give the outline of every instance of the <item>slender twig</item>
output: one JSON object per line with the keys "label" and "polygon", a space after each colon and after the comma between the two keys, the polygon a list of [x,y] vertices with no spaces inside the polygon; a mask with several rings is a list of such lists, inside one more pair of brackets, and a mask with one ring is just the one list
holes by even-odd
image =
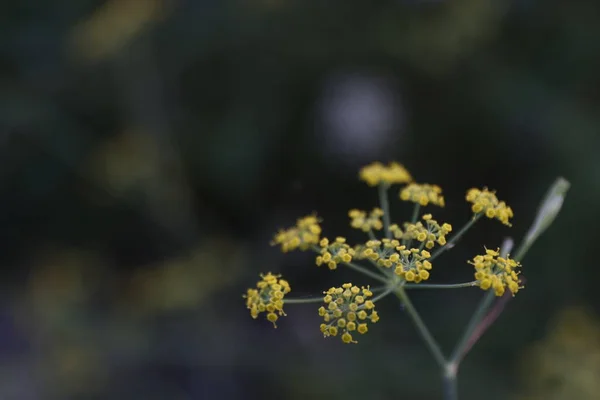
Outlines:
{"label": "slender twig", "polygon": [[404,288],[409,289],[453,289],[460,288],[473,287],[477,285],[477,281],[472,281],[470,282],[461,283],[453,284],[421,284],[423,283],[415,284],[408,284],[404,285]]}
{"label": "slender twig", "polygon": [[392,233],[389,228],[390,226],[390,209],[387,194],[387,190],[389,187],[389,185],[385,183],[380,183],[378,187],[378,191],[380,203],[381,208],[383,212],[383,219],[384,227],[386,238],[391,239],[392,237]]}
{"label": "slender twig", "polygon": [[458,363],[462,357],[471,337],[477,328],[477,327],[492,303],[496,297],[495,292],[490,289],[484,296],[475,312],[472,316],[461,338],[455,347],[449,360],[454,363]]}
{"label": "slender twig", "polygon": [[284,304],[302,304],[315,303],[319,303],[323,302],[323,295],[317,297],[297,298],[284,298],[283,300]]}
{"label": "slender twig", "polygon": [[395,285],[389,285],[386,289],[386,290],[372,298],[371,301],[375,303],[388,295],[396,289],[398,287]]}
{"label": "slender twig", "polygon": [[414,307],[409,297],[404,290],[403,287],[399,287],[394,292],[401,301],[409,315],[412,319],[419,332],[436,361],[441,368],[445,370],[447,363],[439,345],[432,335],[417,311]]}
{"label": "slender twig", "polygon": [[[496,303],[482,320],[473,333],[467,342],[465,347],[462,352],[457,361],[458,362],[469,352],[472,347],[481,337],[486,331],[495,321],[499,317],[509,300],[513,298],[512,294],[510,292],[506,292]],[[524,283],[524,278],[522,275],[519,282]]]}
{"label": "slender twig", "polygon": [[455,234],[452,237],[444,246],[440,247],[435,251],[433,253],[429,259],[429,261],[432,261],[445,251],[451,249],[467,230],[472,227],[476,221],[480,218],[482,214],[477,214],[471,219]]}
{"label": "slender twig", "polygon": [[413,212],[411,219],[411,223],[414,224],[417,222],[420,210],[420,206],[421,207],[419,203],[416,203],[414,207]]}
{"label": "slender twig", "polygon": [[371,228],[367,233],[369,237],[370,240],[377,240],[377,238],[373,232]]}
{"label": "slender twig", "polygon": [[388,279],[380,274],[375,273],[361,266],[351,262],[347,263],[342,264],[358,272],[370,277],[383,283],[387,283]]}

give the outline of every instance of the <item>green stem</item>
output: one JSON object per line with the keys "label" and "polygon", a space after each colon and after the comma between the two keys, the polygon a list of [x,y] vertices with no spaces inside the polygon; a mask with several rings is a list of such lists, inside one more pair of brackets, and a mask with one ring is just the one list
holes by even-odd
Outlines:
{"label": "green stem", "polygon": [[369,237],[370,240],[377,240],[377,238],[371,229],[367,233]]}
{"label": "green stem", "polygon": [[361,266],[351,262],[347,263],[342,264],[358,272],[370,277],[383,283],[387,283],[389,281],[385,277],[379,274],[373,272]]}
{"label": "green stem", "polygon": [[450,362],[458,364],[463,356],[463,353],[477,327],[489,308],[496,296],[494,291],[490,289],[484,296],[477,309],[471,318],[460,340],[454,349],[450,358]]}
{"label": "green stem", "polygon": [[477,281],[473,281],[469,282],[452,284],[409,284],[403,285],[407,289],[453,289],[460,288],[473,287],[477,285]]}
{"label": "green stem", "polygon": [[420,210],[420,206],[421,207],[419,203],[416,203],[414,207],[413,212],[411,219],[411,223],[414,224],[417,222]]}
{"label": "green stem", "polygon": [[389,229],[390,225],[390,211],[388,199],[387,194],[387,190],[390,186],[385,183],[380,183],[378,187],[378,191],[380,203],[381,208],[383,212],[383,219],[384,227],[386,238],[391,239],[392,237],[392,233]]}
{"label": "green stem", "polygon": [[319,296],[320,297],[295,298],[284,298],[283,301],[285,305],[290,304],[302,304],[315,303],[319,303],[323,302],[323,296]]}
{"label": "green stem", "polygon": [[443,382],[444,400],[457,400],[458,398],[457,381],[457,377],[456,372],[452,363],[449,363],[446,368],[446,372],[444,374],[443,378]]}
{"label": "green stem", "polygon": [[523,240],[516,252],[516,254],[514,258],[513,259],[520,262],[528,251],[533,243],[533,241],[527,240]]}
{"label": "green stem", "polygon": [[464,234],[469,229],[475,224],[479,218],[481,218],[482,214],[477,214],[464,225],[456,234],[452,236],[451,240],[449,241],[443,246],[437,249],[432,255],[429,259],[429,261],[432,261],[445,251],[451,249],[454,245]]}
{"label": "green stem", "polygon": [[393,285],[389,285],[386,290],[372,298],[371,301],[374,303],[380,300],[388,295],[397,288],[397,287]]}
{"label": "green stem", "polygon": [[[386,284],[388,283],[388,279],[386,279],[385,275],[378,274],[371,271],[361,266],[351,262],[346,263],[341,263],[344,265],[356,271],[372,278]],[[321,250],[318,246],[313,246],[312,248],[315,252],[320,254]]]}
{"label": "green stem", "polygon": [[446,360],[437,342],[433,337],[422,319],[410,300],[403,287],[399,287],[394,290],[396,295],[404,305],[409,315],[412,319],[418,331],[424,340],[427,346],[431,352],[434,358],[440,367],[445,371],[446,365]]}
{"label": "green stem", "polygon": [[[283,298],[284,304],[301,304],[318,303],[323,302],[323,296],[308,296],[304,298]],[[373,302],[377,301],[386,296],[390,294],[396,287],[387,285],[388,286],[382,286],[374,287],[369,290],[374,293],[381,292],[372,299]]]}

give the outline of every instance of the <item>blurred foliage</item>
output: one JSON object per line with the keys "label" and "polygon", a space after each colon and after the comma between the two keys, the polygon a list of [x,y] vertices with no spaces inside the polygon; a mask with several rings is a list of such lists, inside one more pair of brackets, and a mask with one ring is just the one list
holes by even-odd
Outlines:
{"label": "blurred foliage", "polygon": [[[436,281],[460,281],[471,276],[466,263],[482,239],[493,248],[508,234],[518,240],[531,223],[538,202],[556,176],[563,175],[573,183],[561,215],[523,261],[528,284],[461,366],[460,391],[463,399],[506,399],[520,386],[538,394],[586,384],[570,378],[548,378],[554,350],[535,350],[530,373],[538,386],[518,382],[516,368],[524,350],[545,335],[546,321],[567,303],[579,302],[596,311],[600,301],[594,278],[596,223],[600,219],[599,98],[598,3],[585,1],[387,0],[382,2],[292,1],[72,0],[54,4],[25,0],[0,6],[0,172],[3,285],[0,321],[2,344],[0,397],[25,399],[112,398],[176,399],[247,398],[275,392],[286,398],[391,398],[400,392],[409,399],[439,399],[438,372],[396,303],[381,305],[382,323],[352,349],[319,337],[317,312],[309,307],[292,307],[276,332],[247,315],[241,295],[261,271],[283,272],[297,295],[318,292],[352,276],[343,269],[332,274],[314,267],[312,257],[297,253],[285,258],[268,246],[272,233],[314,210],[324,218],[325,235],[348,233],[347,209],[373,207],[377,197],[355,179],[358,166],[374,160],[403,162],[418,181],[437,183],[444,189],[447,205],[439,217],[457,226],[469,216],[463,191],[482,184],[498,190],[516,212],[513,229],[482,223],[456,254],[450,252],[431,277]],[[469,290],[444,294],[418,293],[413,300],[446,348],[452,344],[481,294]],[[575,317],[558,325],[586,332]],[[581,363],[582,375],[594,373],[593,364]],[[393,215],[409,215],[393,201]]]}
{"label": "blurred foliage", "polygon": [[560,311],[552,323],[545,338],[533,346],[523,357],[523,378],[528,392],[520,398],[529,399],[571,399],[575,398],[583,400],[596,398],[599,391],[600,361],[600,321],[590,310],[580,307],[571,307]]}

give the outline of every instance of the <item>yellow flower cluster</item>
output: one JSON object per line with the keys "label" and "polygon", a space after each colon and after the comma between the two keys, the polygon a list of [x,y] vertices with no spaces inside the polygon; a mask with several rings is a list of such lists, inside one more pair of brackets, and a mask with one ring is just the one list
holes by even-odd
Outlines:
{"label": "yellow flower cluster", "polygon": [[506,287],[511,292],[513,296],[523,287],[519,285],[519,280],[518,276],[520,272],[516,272],[516,269],[520,267],[520,263],[507,257],[505,258],[499,256],[499,248],[497,251],[486,249],[486,255],[478,255],[468,262],[474,266],[475,270],[474,276],[477,281],[480,288],[484,290],[494,289],[496,296],[502,296],[505,292]]}
{"label": "yellow flower cluster", "polygon": [[380,240],[369,240],[366,244],[362,254],[364,257],[376,262],[378,265],[386,268],[390,268],[396,266],[400,259],[400,255],[396,252],[396,248],[400,246],[399,240],[384,238]]}
{"label": "yellow flower cluster", "polygon": [[442,190],[438,185],[423,184],[411,183],[400,191],[400,199],[404,201],[410,201],[421,205],[422,206],[426,206],[430,203],[444,208],[445,204],[444,198],[442,195]]}
{"label": "yellow flower cluster", "polygon": [[282,275],[274,275],[269,272],[265,275],[261,274],[261,279],[257,284],[256,289],[252,288],[247,290],[247,294],[243,296],[246,300],[247,307],[250,311],[252,318],[256,319],[260,313],[266,312],[268,320],[276,327],[276,322],[280,316],[285,316],[283,309],[284,302],[283,301],[284,296],[291,291],[289,283],[283,279],[279,279]]}
{"label": "yellow flower cluster", "polygon": [[384,213],[380,208],[375,208],[368,214],[364,211],[355,209],[349,210],[349,216],[351,219],[351,226],[356,229],[360,229],[365,232],[368,232],[372,230],[381,230],[383,226],[381,219]]}
{"label": "yellow flower cluster", "polygon": [[394,238],[399,239],[403,239],[405,235],[401,228],[396,224],[393,224],[389,226],[389,231],[393,234]]}
{"label": "yellow flower cluster", "polygon": [[349,263],[352,259],[355,253],[354,249],[346,244],[346,239],[342,237],[338,237],[331,244],[327,238],[322,239],[319,244],[321,247],[320,254],[316,258],[316,265],[319,266],[325,264],[332,270],[336,269],[339,263]]}
{"label": "yellow flower cluster", "polygon": [[380,319],[375,309],[375,304],[369,298],[373,295],[369,288],[353,286],[351,283],[346,283],[337,288],[333,287],[326,291],[324,299],[325,305],[319,308],[318,313],[325,321],[320,325],[320,329],[325,337],[341,335],[341,338],[344,343],[357,343],[353,338],[352,333],[357,332],[364,335],[368,330],[367,321],[375,323]]}
{"label": "yellow flower cluster", "polygon": [[421,218],[425,221],[425,225],[420,221],[415,224],[406,224],[405,229],[406,231],[405,238],[410,239],[415,239],[421,243],[425,243],[425,247],[428,249],[432,249],[436,242],[441,246],[446,245],[446,235],[452,231],[452,226],[446,222],[441,225],[433,219],[431,214],[426,214]]}
{"label": "yellow flower cluster", "polygon": [[396,274],[404,279],[408,282],[413,282],[418,283],[429,278],[430,274],[429,272],[432,268],[432,264],[427,259],[431,257],[431,254],[426,250],[420,250],[415,248],[407,249],[406,246],[400,246],[396,248],[399,253],[400,260],[394,271]]}
{"label": "yellow flower cluster", "polygon": [[393,161],[386,166],[379,162],[375,162],[362,168],[359,174],[360,179],[366,182],[370,186],[376,186],[382,183],[388,185],[406,183],[412,181],[412,178],[408,171],[400,164]]}
{"label": "yellow flower cluster", "polygon": [[296,249],[305,250],[309,249],[313,245],[318,245],[321,232],[321,228],[319,224],[319,219],[315,215],[311,215],[298,219],[295,226],[285,230],[280,230],[275,236],[270,245],[281,245],[281,251],[285,253]]}
{"label": "yellow flower cluster", "polygon": [[511,226],[509,219],[513,217],[513,210],[503,201],[499,201],[494,192],[490,191],[486,188],[481,189],[471,188],[466,195],[466,200],[473,204],[471,208],[472,212],[476,214],[483,213],[486,217],[491,219],[496,218],[504,224],[508,226]]}
{"label": "yellow flower cluster", "polygon": [[400,245],[399,241],[394,239],[384,239],[380,240],[369,240],[363,253],[363,257],[376,262],[379,266],[387,268],[394,268],[394,273],[409,282],[418,283],[429,278],[429,272],[432,268],[432,264],[427,259],[432,256],[428,251],[414,248],[408,250],[405,245]]}

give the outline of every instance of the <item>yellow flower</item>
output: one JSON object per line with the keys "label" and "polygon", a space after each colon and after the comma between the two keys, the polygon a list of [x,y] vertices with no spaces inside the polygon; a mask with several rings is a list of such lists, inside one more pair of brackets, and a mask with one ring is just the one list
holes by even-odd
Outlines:
{"label": "yellow flower", "polygon": [[327,238],[322,239],[319,244],[321,248],[320,253],[316,258],[316,262],[317,266],[326,265],[332,270],[336,269],[339,263],[349,263],[355,254],[355,250],[345,243],[346,239],[342,237],[337,237],[335,241],[331,244]]}
{"label": "yellow flower", "polygon": [[418,283],[428,279],[430,275],[429,271],[432,269],[432,264],[427,259],[431,257],[431,254],[426,250],[422,250],[414,248],[408,249],[403,245],[396,248],[400,258],[395,269],[394,273],[409,282]]}
{"label": "yellow flower", "polygon": [[442,195],[442,189],[436,185],[412,183],[404,187],[400,192],[400,199],[404,201],[410,201],[421,205],[426,207],[429,203],[442,207],[445,205],[444,198]]}
{"label": "yellow flower", "polygon": [[380,266],[387,268],[395,267],[400,260],[400,256],[395,250],[400,244],[398,240],[384,238],[380,240],[368,240],[362,253],[362,258],[367,258],[375,262]]}
{"label": "yellow flower", "polygon": [[509,219],[513,217],[513,210],[503,201],[499,201],[494,191],[490,191],[486,188],[481,189],[471,188],[466,195],[466,200],[473,204],[471,208],[472,212],[476,214],[484,214],[486,217],[491,219],[496,218],[504,224],[508,226],[511,226]]}
{"label": "yellow flower", "polygon": [[393,235],[395,239],[400,239],[404,238],[404,233],[400,227],[396,224],[393,224],[389,226],[389,230]]}
{"label": "yellow flower", "polygon": [[474,275],[479,287],[484,290],[492,289],[497,296],[502,296],[505,292],[506,287],[511,292],[513,296],[524,287],[520,285],[518,276],[520,272],[515,272],[521,265],[517,261],[513,260],[508,257],[504,258],[499,256],[499,248],[497,251],[486,249],[486,255],[478,255],[468,262],[474,266],[475,270]]}
{"label": "yellow flower", "polygon": [[452,226],[446,222],[441,225],[433,219],[431,214],[426,214],[421,218],[425,221],[425,225],[420,221],[414,224],[405,224],[405,238],[410,239],[414,239],[425,244],[426,249],[432,249],[436,242],[441,246],[446,245],[446,235],[452,231]]}
{"label": "yellow flower", "polygon": [[368,321],[375,323],[380,319],[375,309],[375,304],[369,298],[373,295],[368,287],[359,288],[350,283],[346,283],[337,288],[333,287],[326,291],[324,299],[325,306],[320,307],[318,311],[319,315],[325,320],[320,326],[320,330],[326,337],[339,335],[344,343],[357,343],[353,338],[353,333],[365,334],[368,330]]}
{"label": "yellow flower", "polygon": [[295,226],[285,230],[281,230],[275,235],[271,245],[281,245],[281,251],[285,253],[296,249],[305,250],[309,249],[312,246],[318,244],[321,232],[321,228],[319,224],[319,219],[314,215],[311,215],[298,219]]}
{"label": "yellow flower", "polygon": [[282,275],[274,275],[269,272],[265,275],[261,274],[261,279],[257,284],[256,288],[251,288],[247,290],[247,294],[243,296],[246,300],[247,309],[249,309],[252,318],[256,319],[260,313],[267,312],[267,320],[273,323],[274,327],[277,327],[276,322],[280,316],[285,316],[283,309],[284,302],[283,301],[284,296],[291,291],[289,283],[283,279],[279,279]]}
{"label": "yellow flower", "polygon": [[412,178],[408,171],[400,164],[393,161],[386,166],[379,162],[375,162],[362,168],[359,174],[360,179],[366,182],[370,186],[376,186],[383,183],[388,185],[406,183],[412,181]]}
{"label": "yellow flower", "polygon": [[383,226],[381,219],[383,215],[383,211],[379,208],[375,208],[368,214],[364,211],[355,209],[349,210],[349,216],[351,219],[351,226],[356,229],[360,229],[365,232],[368,232],[372,230],[381,230]]}

